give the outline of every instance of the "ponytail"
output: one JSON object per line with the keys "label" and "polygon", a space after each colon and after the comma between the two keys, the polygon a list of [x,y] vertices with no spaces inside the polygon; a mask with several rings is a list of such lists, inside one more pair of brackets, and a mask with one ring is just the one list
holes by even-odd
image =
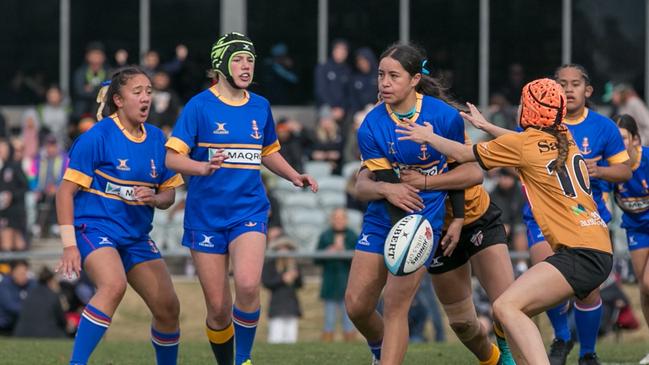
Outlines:
{"label": "ponytail", "polygon": [[567,128],[562,125],[558,125],[546,128],[542,128],[542,130],[554,136],[557,142],[558,147],[558,154],[554,168],[555,171],[562,169],[565,165],[567,159],[569,147],[569,142],[567,133]]}
{"label": "ponytail", "polygon": [[125,66],[115,71],[110,80],[103,82],[101,88],[98,93],[96,100],[99,104],[99,108],[96,116],[98,120],[104,119],[104,110],[107,106],[108,115],[116,113],[118,109],[114,101],[114,95],[119,95],[121,89],[128,81],[128,80],[137,75],[143,75],[149,78],[148,74],[144,70],[137,66]]}

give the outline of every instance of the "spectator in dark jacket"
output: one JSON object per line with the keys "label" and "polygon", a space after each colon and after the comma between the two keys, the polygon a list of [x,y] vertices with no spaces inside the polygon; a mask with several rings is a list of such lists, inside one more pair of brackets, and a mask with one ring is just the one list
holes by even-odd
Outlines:
{"label": "spectator in dark jacket", "polygon": [[103,44],[96,42],[92,42],[86,46],[85,63],[78,68],[74,73],[72,86],[75,116],[79,116],[86,113],[94,115],[97,107],[96,98],[101,83],[108,78],[108,71],[105,64],[106,58]]}
{"label": "spectator in dark jacket", "polygon": [[179,96],[174,90],[170,88],[171,79],[168,73],[164,71],[156,71],[152,80],[154,91],[151,104],[151,110],[148,122],[162,129],[165,134],[169,135],[179,115],[182,103]]}
{"label": "spectator in dark jacket", "polygon": [[358,49],[355,53],[355,64],[356,68],[352,76],[349,84],[350,88],[349,94],[349,107],[348,114],[351,115],[363,109],[368,105],[373,105],[377,102],[378,88],[378,80],[377,75],[378,71],[376,57],[370,48],[365,47]]}
{"label": "spectator in dark jacket", "polygon": [[264,96],[274,105],[287,105],[294,104],[298,101],[299,97],[296,93],[296,87],[300,81],[298,76],[295,71],[293,58],[289,55],[287,45],[283,43],[277,43],[270,49],[271,57],[264,60],[262,78],[263,76]]}
{"label": "spectator in dark jacket", "polygon": [[25,194],[28,189],[28,182],[20,161],[14,158],[14,149],[8,141],[4,140],[0,140],[0,240],[0,251],[21,251],[26,249],[26,243],[24,235],[26,231],[26,211]]}
{"label": "spectator in dark jacket", "polygon": [[[338,314],[342,315],[342,324],[345,341],[353,341],[355,336],[354,327],[346,312],[344,304],[344,297],[351,263],[350,259],[321,259],[314,262],[322,267],[322,283],[320,297],[324,302],[325,313],[322,339],[325,343],[333,341]],[[332,211],[330,221],[330,227],[320,235],[317,250],[329,252],[341,252],[354,249],[358,235],[347,227],[347,214],[345,208],[337,208]]]}
{"label": "spectator in dark jacket", "polygon": [[342,40],[335,40],[332,46],[331,58],[325,63],[317,66],[315,72],[315,89],[316,103],[318,107],[329,106],[332,110],[333,117],[337,121],[341,121],[345,115],[345,111],[348,101],[348,85],[351,75],[351,67],[346,63],[349,52],[349,47],[346,41]]}
{"label": "spectator in dark jacket", "polygon": [[3,277],[0,283],[0,335],[10,335],[13,331],[22,307],[23,302],[27,295],[28,290],[33,286],[33,282],[29,279],[28,272],[29,267],[27,262],[23,260],[18,260],[10,263],[11,270],[9,274]]}
{"label": "spectator in dark jacket", "polygon": [[[269,319],[269,330],[268,343],[296,343],[298,336],[298,322],[301,315],[300,303],[297,297],[297,289],[302,288],[302,277],[296,259],[291,257],[267,258],[262,273],[262,284],[271,291],[268,313]],[[295,251],[297,247],[294,242],[286,237],[281,237],[269,243],[269,248],[279,254]]]}
{"label": "spectator in dark jacket", "polygon": [[66,337],[66,321],[59,294],[60,289],[59,284],[53,272],[44,266],[38,277],[38,283],[29,290],[23,303],[13,335],[17,337],[48,338],[55,338]]}

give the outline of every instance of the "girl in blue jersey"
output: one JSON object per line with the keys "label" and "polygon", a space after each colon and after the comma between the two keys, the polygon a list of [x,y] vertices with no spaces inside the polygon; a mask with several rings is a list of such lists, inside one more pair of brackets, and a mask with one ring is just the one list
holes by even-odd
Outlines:
{"label": "girl in blue jersey", "polygon": [[[642,146],[639,131],[636,121],[630,115],[623,115],[613,118],[619,129],[631,161],[633,176],[628,182],[615,184],[614,190],[616,203],[623,211],[622,226],[626,231],[628,245],[634,271],[639,283],[642,310],[646,323],[649,324],[649,147]],[[644,365],[649,364],[649,353],[639,363]]]}
{"label": "girl in blue jersey", "polygon": [[83,311],[70,360],[71,365],[86,364],[91,354],[110,324],[113,315],[125,292],[127,283],[143,298],[153,315],[151,333],[157,364],[176,365],[179,336],[179,303],[166,267],[155,244],[149,236],[155,208],[166,209],[174,202],[176,187],[182,185],[182,178],[164,167],[166,137],[161,130],[145,123],[150,109],[152,88],[150,78],[138,67],[125,67],[114,74],[104,98],[100,95],[102,106],[107,105],[109,114],[76,140],[70,151],[70,162],[56,197],[57,214],[64,248],[62,258],[57,270],[68,276],[78,275],[83,266],[97,287],[97,291]]}
{"label": "girl in blue jersey", "polygon": [[[176,124],[168,142],[166,163],[169,168],[190,176],[185,212],[183,244],[190,249],[207,305],[206,332],[217,363],[221,365],[233,364],[233,353],[236,353],[235,364],[251,364],[251,353],[260,312],[260,285],[264,256],[269,203],[261,179],[260,168],[262,164],[276,174],[290,181],[297,187],[310,187],[313,192],[317,192],[317,184],[310,176],[299,174],[281,157],[270,106],[267,100],[246,90],[253,80],[255,60],[255,49],[250,39],[243,34],[229,33],[219,38],[212,48],[211,57],[216,81],[215,85],[193,97],[186,106]],[[229,283],[230,261],[233,271],[235,296],[233,304]]]}
{"label": "girl in blue jersey", "polygon": [[[445,214],[446,191],[420,191],[405,184],[401,184],[395,171],[411,168],[431,176],[446,171],[447,158],[424,144],[398,141],[394,130],[396,126],[411,122],[421,123],[428,121],[436,125],[440,133],[451,139],[464,142],[464,123],[456,110],[441,100],[428,95],[439,95],[440,91],[434,80],[422,73],[423,53],[407,43],[389,47],[380,57],[378,80],[381,102],[367,115],[358,132],[358,142],[364,165],[377,180],[385,183],[377,188],[361,189],[367,200],[372,200],[365,214],[363,227],[352,263],[345,299],[346,308],[350,318],[366,339],[376,362],[380,360],[381,364],[401,364],[405,356],[408,339],[408,326],[407,315],[411,301],[426,270],[422,268],[409,276],[395,276],[388,273],[383,258],[384,242],[391,227],[402,216],[416,211],[426,217],[433,227],[435,242],[439,241]],[[464,211],[464,194],[462,190],[454,196],[457,203],[454,225],[461,229]],[[384,300],[384,320],[375,309],[382,291]],[[385,194],[384,188],[399,189],[395,194]]]}
{"label": "girl in blue jersey", "polygon": [[[612,219],[604,200],[604,193],[608,182],[622,182],[631,178],[631,171],[628,165],[628,156],[621,138],[615,129],[615,123],[608,118],[588,108],[586,104],[593,91],[587,71],[582,66],[575,64],[567,64],[558,68],[555,73],[555,79],[562,87],[566,95],[567,114],[563,121],[572,135],[582,155],[586,160],[593,197],[597,205],[600,216],[607,222]],[[580,363],[598,363],[595,348],[601,317],[601,301],[598,289],[587,297],[574,303],[575,321],[580,342]],[[548,354],[552,365],[563,365],[574,344],[568,324],[568,302],[564,302],[546,312],[554,329],[555,335]],[[554,253],[538,225],[527,202],[522,213],[528,229],[528,241],[532,264],[541,262]],[[497,127],[483,119],[477,119],[471,115],[481,115],[476,112],[464,117],[476,126],[497,137],[511,131]]]}

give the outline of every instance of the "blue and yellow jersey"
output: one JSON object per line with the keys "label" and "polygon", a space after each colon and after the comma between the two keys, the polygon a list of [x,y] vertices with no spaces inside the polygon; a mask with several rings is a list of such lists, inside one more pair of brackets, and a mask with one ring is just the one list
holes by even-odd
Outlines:
{"label": "blue and yellow jersey", "polygon": [[[622,163],[626,162],[629,158],[618,128],[612,120],[594,111],[585,108],[583,115],[576,119],[565,118],[563,122],[570,132],[582,156],[586,159],[597,159],[598,166],[607,166],[611,164]],[[600,216],[606,222],[611,221],[611,215],[606,205],[605,192],[609,191],[609,183],[603,180],[591,177],[590,181],[593,199],[596,202]],[[524,205],[524,217],[526,220],[531,219],[532,215],[528,204]]]}
{"label": "blue and yellow jersey", "polygon": [[267,221],[270,205],[261,178],[260,170],[262,157],[279,151],[280,147],[276,134],[274,122],[268,100],[258,95],[246,92],[245,97],[241,102],[234,102],[219,95],[215,85],[192,98],[184,108],[165,147],[182,154],[188,154],[192,160],[208,162],[216,149],[224,149],[227,158],[219,169],[209,176],[193,176],[189,178],[184,221],[185,229],[204,231],[208,232],[222,230],[245,221]]}
{"label": "blue and yellow jersey", "polygon": [[615,184],[614,189],[616,202],[624,212],[622,219],[622,227],[631,230],[649,232],[649,146],[638,147],[639,159],[633,167],[632,165],[633,174],[632,178],[627,182]]}
{"label": "blue and yellow jersey", "polygon": [[[421,173],[431,176],[439,174],[447,170],[447,158],[427,144],[420,144],[410,141],[399,141],[395,131],[402,122],[394,114],[389,105],[381,102],[367,115],[358,132],[358,143],[363,161],[363,165],[372,171],[388,169],[394,169],[398,174],[401,169],[415,169]],[[456,110],[442,101],[433,97],[417,94],[416,112],[409,121],[419,124],[427,122],[433,125],[434,133],[464,144],[464,122]],[[445,213],[444,204],[447,192],[430,190],[419,193],[425,203],[425,209],[418,213],[424,215],[429,221],[434,229],[441,230]],[[390,218],[384,201],[374,201],[369,204],[364,219],[369,222],[384,226],[390,226]]]}
{"label": "blue and yellow jersey", "polygon": [[145,186],[160,191],[174,188],[183,184],[181,176],[165,168],[166,139],[162,131],[156,127],[147,124],[143,124],[143,133],[141,137],[135,137],[125,130],[116,114],[103,119],[76,140],[70,151],[70,162],[63,178],[80,186],[74,200],[74,225],[78,226],[83,224],[111,234],[113,238],[127,240],[146,239],[151,229],[154,209],[144,203],[134,200],[134,186]]}

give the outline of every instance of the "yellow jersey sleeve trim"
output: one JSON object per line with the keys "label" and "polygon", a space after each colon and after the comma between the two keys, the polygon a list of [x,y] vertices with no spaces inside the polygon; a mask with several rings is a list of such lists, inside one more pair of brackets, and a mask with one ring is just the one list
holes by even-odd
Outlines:
{"label": "yellow jersey sleeve trim", "polygon": [[375,159],[370,159],[363,161],[363,165],[365,166],[371,171],[390,169],[392,169],[392,167],[389,161],[385,158],[377,158]]}
{"label": "yellow jersey sleeve trim", "polygon": [[273,153],[278,152],[281,148],[280,144],[278,140],[275,141],[275,142],[269,145],[262,148],[262,152],[261,155],[263,156],[267,156]]}
{"label": "yellow jersey sleeve trim", "polygon": [[91,184],[93,179],[89,176],[77,170],[71,168],[67,168],[65,173],[63,179],[74,183],[85,188],[89,188]]}
{"label": "yellow jersey sleeve trim", "polygon": [[630,158],[626,150],[624,150],[608,158],[607,160],[609,164],[614,164],[623,163],[629,160]]}
{"label": "yellow jersey sleeve trim", "polygon": [[189,146],[183,141],[180,139],[176,137],[170,137],[168,141],[166,142],[165,147],[173,150],[181,154],[185,155],[189,154],[190,150]]}
{"label": "yellow jersey sleeve trim", "polygon": [[180,186],[184,185],[184,181],[181,175],[177,174],[172,177],[164,182],[159,186],[159,191],[163,191],[179,187]]}

